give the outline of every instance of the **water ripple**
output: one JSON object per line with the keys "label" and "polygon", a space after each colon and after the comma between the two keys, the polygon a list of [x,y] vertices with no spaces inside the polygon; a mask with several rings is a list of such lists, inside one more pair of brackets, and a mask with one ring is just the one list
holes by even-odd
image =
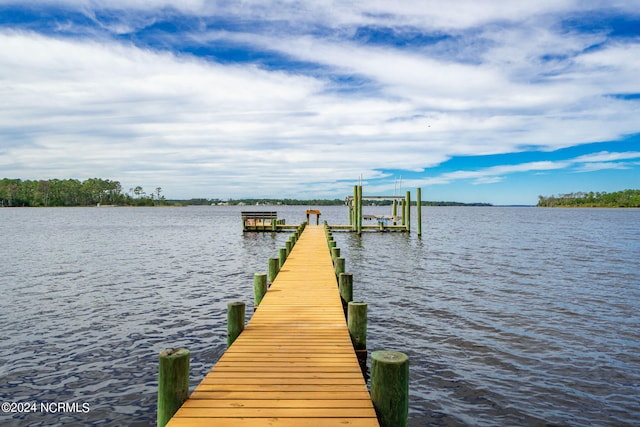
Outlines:
{"label": "water ripple", "polygon": [[[368,348],[405,350],[411,359],[410,426],[460,426],[637,425],[640,421],[640,220],[637,210],[570,210],[490,208],[426,208],[424,238],[398,233],[367,233],[360,238],[350,233],[334,233],[349,270],[354,273],[354,299],[369,302]],[[59,426],[65,425],[146,426],[155,424],[158,352],[167,347],[188,347],[192,353],[192,388],[197,384],[226,348],[226,302],[236,300],[247,301],[247,313],[252,313],[253,273],[267,271],[267,258],[275,256],[288,237],[287,233],[241,233],[238,208],[200,208],[172,209],[0,209],[0,232],[11,245],[0,246],[0,258],[20,261],[0,264],[0,396],[4,401],[87,402],[92,406],[90,413],[0,415],[2,425]],[[333,223],[344,222],[345,208],[322,208],[324,218]],[[304,221],[304,209],[281,207],[289,223]]]}

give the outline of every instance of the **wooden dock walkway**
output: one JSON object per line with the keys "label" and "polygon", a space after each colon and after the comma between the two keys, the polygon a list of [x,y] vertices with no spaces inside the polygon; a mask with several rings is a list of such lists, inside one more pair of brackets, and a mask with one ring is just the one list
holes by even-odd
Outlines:
{"label": "wooden dock walkway", "polygon": [[332,426],[379,427],[379,423],[348,332],[330,253],[323,226],[307,226],[245,329],[198,386],[169,422],[167,427],[203,426],[232,427],[261,426],[301,427]]}

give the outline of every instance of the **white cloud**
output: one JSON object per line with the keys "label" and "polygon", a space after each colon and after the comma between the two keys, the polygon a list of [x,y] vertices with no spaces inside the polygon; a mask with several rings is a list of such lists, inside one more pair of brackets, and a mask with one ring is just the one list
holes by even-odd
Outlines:
{"label": "white cloud", "polygon": [[502,165],[485,168],[477,170],[462,170],[441,174],[434,177],[430,177],[420,180],[415,180],[410,183],[411,186],[439,185],[446,184],[461,180],[470,180],[475,184],[489,184],[503,181],[508,174],[528,172],[536,172],[563,169],[570,165],[572,162],[564,161],[540,161],[536,162],[529,162],[511,165]]}
{"label": "white cloud", "polygon": [[[252,44],[261,49],[273,49],[303,61],[313,61],[332,67],[337,73],[364,76],[373,82],[374,94],[381,93],[390,99],[401,99],[407,106],[408,111],[419,111],[428,116],[432,126],[431,133],[444,132],[446,138],[457,138],[469,131],[490,133],[508,145],[535,144],[556,148],[597,140],[610,140],[638,131],[637,108],[608,96],[613,85],[602,85],[605,76],[586,79],[582,77],[598,71],[581,64],[575,65],[573,61],[565,61],[563,78],[554,75],[548,76],[548,64],[539,58],[548,46],[555,46],[556,51],[581,59],[579,52],[594,41],[577,40],[578,36],[567,37],[545,31],[545,41],[540,45],[533,42],[519,44],[526,36],[520,33],[514,42],[509,35],[495,34],[496,41],[501,40],[499,45],[484,53],[485,63],[468,64],[433,58],[421,51],[408,51],[384,47],[363,46],[350,42],[321,39],[312,36],[285,38],[248,34],[223,36],[234,41]],[[630,65],[605,75],[610,80],[618,80],[617,87],[639,91],[636,77],[625,70],[635,67],[633,59]],[[618,47],[602,48],[601,55],[608,57],[609,50],[617,51]],[[421,119],[414,122],[414,130],[422,128],[426,122]],[[640,45],[627,46],[630,55]],[[476,133],[478,142],[484,140],[484,133]],[[510,64],[496,58],[510,58]],[[506,148],[497,146],[497,152]]]}
{"label": "white cloud", "polygon": [[594,162],[590,163],[587,163],[576,168],[576,172],[590,172],[606,170],[623,170],[630,169],[632,164],[623,162]]}
{"label": "white cloud", "polygon": [[619,162],[619,160],[628,160],[640,158],[640,152],[607,152],[603,152],[580,156],[565,160],[528,162],[517,164],[495,166],[473,170],[460,170],[408,181],[407,185],[411,187],[418,187],[434,185],[443,185],[463,180],[468,180],[473,184],[491,184],[505,181],[507,175],[518,173],[542,173],[555,170],[569,170],[575,172],[591,172],[605,170],[624,170],[637,167],[640,162]]}
{"label": "white cloud", "polygon": [[593,162],[596,163],[611,162],[621,160],[640,159],[640,152],[633,151],[623,152],[615,152],[601,151],[601,152],[580,156],[573,160],[577,163],[589,163]]}
{"label": "white cloud", "polygon": [[[605,34],[560,31],[558,12],[577,13],[602,7],[640,10],[638,2],[615,3],[560,1],[479,3],[471,0],[432,3],[370,1],[334,2],[222,2],[154,0],[41,0],[29,4],[67,4],[83,11],[95,24],[119,35],[149,25],[170,6],[183,13],[220,18],[283,22],[281,26],[262,28],[253,33],[215,31],[189,34],[192,42],[212,45],[230,43],[257,52],[269,51],[298,62],[316,64],[318,69],[278,71],[249,64],[226,65],[179,54],[147,50],[114,42],[106,36],[91,40],[55,38],[23,32],[0,30],[0,137],[5,147],[0,162],[4,175],[26,178],[104,177],[149,186],[163,185],[167,196],[232,196],[287,192],[291,195],[326,193],[326,188],[342,188],[336,181],[381,178],[381,169],[425,170],[453,156],[510,153],[531,145],[551,150],[587,142],[614,140],[640,131],[640,104],[609,95],[640,92],[636,75],[640,64],[640,39],[611,44]],[[408,49],[390,44],[366,45],[344,35],[353,35],[361,24],[402,34],[421,31],[435,35],[450,29],[454,37]],[[470,171],[452,172],[423,180],[421,185],[467,180],[476,183],[500,182],[508,174],[570,167],[566,163],[536,162]],[[634,158],[602,153],[569,163],[587,169]],[[97,9],[122,10],[120,18],[101,23]],[[338,79],[353,77],[365,84],[348,92]]]}
{"label": "white cloud", "polygon": [[[184,182],[201,180],[210,188],[222,177],[229,177],[248,192],[257,193],[267,191],[272,183],[296,182],[297,191],[302,191],[306,182],[317,182],[377,176],[376,165],[384,164],[393,167],[418,167],[430,162],[415,160],[418,149],[405,141],[405,135],[417,138],[401,124],[384,124],[389,117],[410,108],[402,103],[380,99],[350,99],[325,94],[323,80],[280,72],[270,72],[254,67],[225,66],[126,46],[54,39],[28,33],[4,32],[0,35],[0,77],[12,83],[0,89],[0,128],[6,140],[20,139],[24,144],[11,144],[0,160],[4,174],[32,179],[100,176],[137,183],[153,174],[156,181]],[[432,163],[443,157],[438,151],[425,147],[426,152],[433,151]],[[401,153],[395,151],[404,144]]]}

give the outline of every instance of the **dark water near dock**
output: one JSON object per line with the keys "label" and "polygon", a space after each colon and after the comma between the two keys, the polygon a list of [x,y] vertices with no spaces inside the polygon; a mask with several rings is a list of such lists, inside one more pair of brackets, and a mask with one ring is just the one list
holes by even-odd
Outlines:
{"label": "dark water near dock", "polygon": [[[541,426],[640,425],[640,209],[423,208],[423,238],[402,233],[366,233],[360,238],[350,233],[333,233],[354,279],[354,299],[369,302],[369,350],[393,349],[409,353],[411,364],[410,426]],[[266,271],[267,258],[277,256],[289,233],[241,233],[239,207],[192,207],[188,208],[126,208],[0,209],[0,402],[70,403],[62,411],[0,414],[1,426],[51,426],[62,425],[155,426],[157,356],[164,347],[186,347],[192,351],[192,386],[196,385],[224,351],[226,344],[226,302],[244,300],[252,313],[253,273]],[[346,223],[346,207],[321,207],[323,221]],[[305,207],[278,207],[279,216],[291,223],[303,222]],[[365,213],[389,213],[387,208],[365,208]]]}

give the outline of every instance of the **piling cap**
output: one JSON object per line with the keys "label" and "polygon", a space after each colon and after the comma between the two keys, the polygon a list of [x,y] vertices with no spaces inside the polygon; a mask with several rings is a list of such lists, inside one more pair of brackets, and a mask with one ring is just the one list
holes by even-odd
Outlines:
{"label": "piling cap", "polygon": [[382,363],[389,364],[396,364],[400,365],[406,363],[408,360],[408,356],[402,352],[387,350],[380,350],[378,351],[374,351],[371,355],[372,359]]}
{"label": "piling cap", "polygon": [[166,349],[162,351],[161,350],[160,357],[163,358],[176,358],[180,357],[187,356],[190,354],[190,350],[183,348],[169,348],[171,349]]}
{"label": "piling cap", "polygon": [[[347,305],[352,306],[366,306],[369,305],[365,302],[361,302],[351,301],[347,303],[349,304]],[[384,351],[379,351],[382,352]]]}

